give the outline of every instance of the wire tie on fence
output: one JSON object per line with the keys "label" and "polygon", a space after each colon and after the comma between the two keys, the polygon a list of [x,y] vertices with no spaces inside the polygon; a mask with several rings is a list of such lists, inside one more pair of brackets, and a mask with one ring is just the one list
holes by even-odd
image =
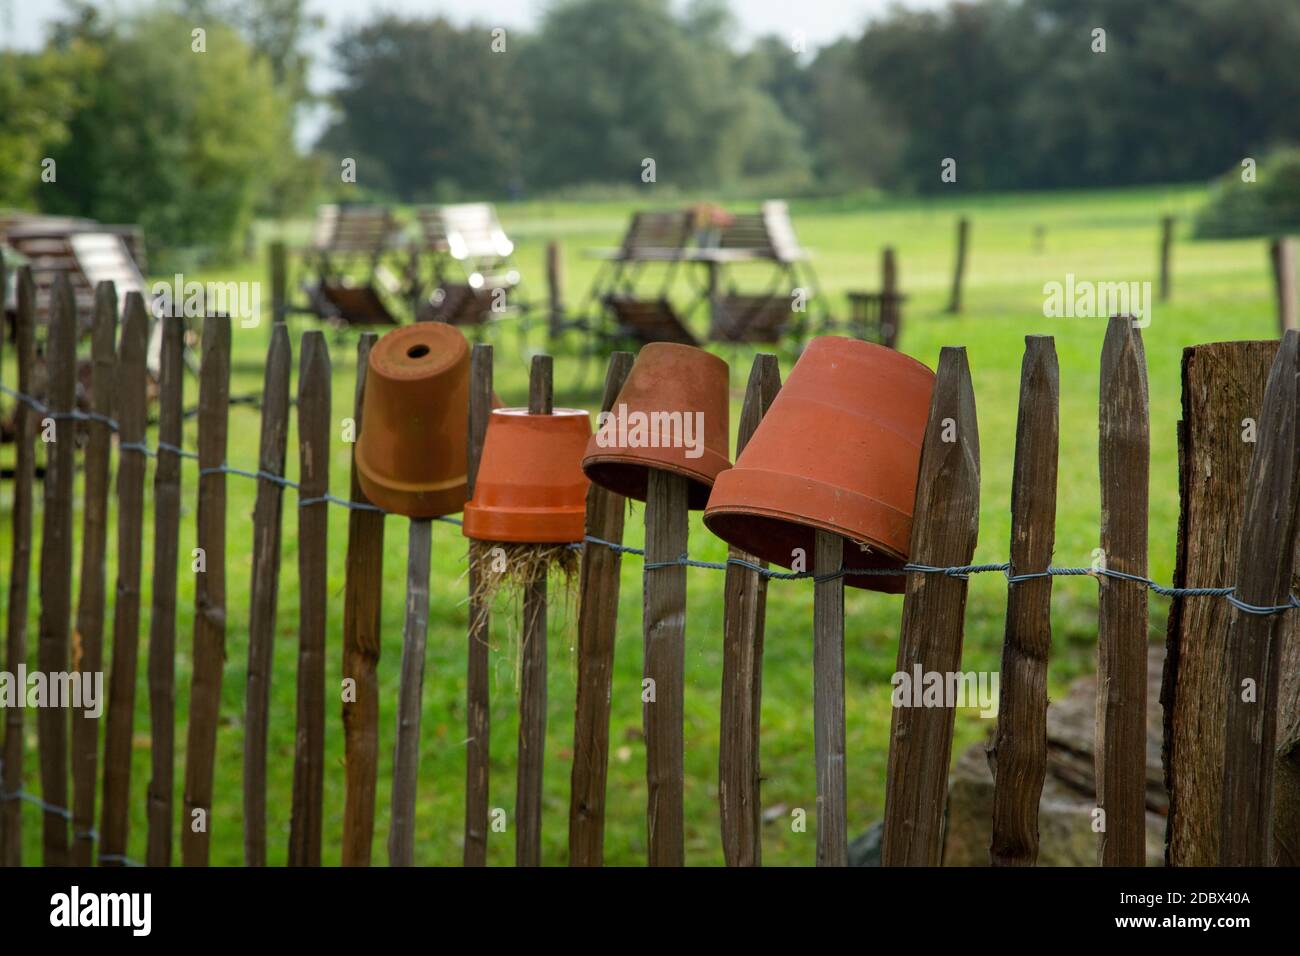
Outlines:
{"label": "wire tie on fence", "polygon": [[1284,612],[1292,609],[1297,606],[1295,596],[1291,595],[1289,603],[1283,605],[1269,606],[1264,607],[1252,605],[1239,599],[1233,594],[1228,594],[1225,599],[1233,606],[1246,613],[1266,616]]}
{"label": "wire tie on fence", "polygon": [[156,453],[145,444],[141,442],[119,442],[119,451],[132,451],[140,453],[150,458],[156,458]]}

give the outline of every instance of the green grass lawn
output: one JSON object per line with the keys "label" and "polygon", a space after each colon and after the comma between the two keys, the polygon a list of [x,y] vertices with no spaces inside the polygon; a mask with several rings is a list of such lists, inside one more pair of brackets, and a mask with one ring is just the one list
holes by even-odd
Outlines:
{"label": "green grass lawn", "polygon": [[[845,313],[845,290],[879,288],[879,250],[888,243],[897,248],[906,306],[902,349],[932,367],[945,344],[967,347],[978,404],[982,461],[982,507],[977,562],[1005,561],[1020,359],[1025,334],[1054,335],[1061,371],[1060,466],[1055,564],[1087,565],[1098,542],[1097,410],[1099,357],[1104,320],[1043,318],[1043,284],[1071,274],[1096,281],[1156,280],[1159,216],[1180,215],[1172,301],[1157,306],[1146,336],[1152,428],[1150,569],[1157,581],[1172,578],[1178,506],[1176,448],[1181,350],[1194,342],[1275,337],[1274,307],[1263,242],[1186,242],[1187,216],[1203,199],[1202,189],[1181,188],[930,200],[813,201],[792,204],[793,217],[836,313]],[[764,862],[808,866],[815,856],[810,582],[773,582],[769,593],[762,726],[763,803],[773,821],[764,829]],[[455,865],[461,860],[464,779],[465,543],[456,527],[435,523],[416,849],[420,864]],[[848,808],[851,833],[881,817],[900,597],[849,590],[846,597]],[[693,569],[688,576],[685,808],[688,864],[721,864],[716,793],[723,606],[721,573]],[[229,479],[227,650],[211,831],[213,863],[242,862],[242,743],[254,482]],[[641,724],[640,563],[624,561],[612,707],[606,838],[607,863],[641,865],[646,852],[644,758]],[[504,224],[516,242],[527,297],[544,300],[543,257],[547,239],[564,243],[567,299],[576,306],[595,271],[581,250],[616,243],[632,204],[536,202],[499,207]],[[296,642],[298,619],[296,505],[287,499],[269,762],[270,863],[285,862],[294,743]],[[546,864],[565,864],[576,666],[574,605],[553,597],[543,855]],[[513,863],[514,772],[517,725],[513,609],[504,602],[494,620],[491,806],[506,809],[508,830],[489,836],[489,861],[497,866]],[[406,521],[392,516],[387,522],[376,862],[384,862],[404,592]],[[1090,579],[1057,579],[1050,681],[1053,697],[1095,665],[1096,584]],[[993,671],[999,664],[1007,584],[998,574],[971,579],[963,668]],[[146,669],[152,527],[147,525],[129,854],[142,860],[145,846],[144,790],[150,774]],[[194,539],[196,467],[185,465],[177,671],[178,748],[183,749],[188,706],[194,577],[187,558]],[[327,688],[339,688],[347,512],[331,510]],[[336,702],[328,707],[324,861],[339,861],[344,788],[341,722]],[[508,405],[526,402],[528,353],[514,326],[502,325],[495,333],[497,392]],[[233,394],[258,393],[268,333],[234,326]],[[973,221],[965,315],[943,315],[952,270],[954,222],[963,213]],[[599,369],[588,369],[581,388],[577,358],[561,354],[555,367],[556,403],[592,408],[598,399]],[[332,337],[336,439],[352,409],[356,340]],[[238,406],[231,411],[229,463],[256,467],[258,413]],[[704,529],[697,513],[691,520],[691,551],[697,559],[722,560],[727,548]],[[959,710],[954,753],[983,738],[993,723]],[[752,352],[725,350],[732,363],[733,433]],[[346,494],[350,448],[340,440],[334,445],[331,490]],[[188,279],[265,279],[262,260]],[[25,860],[39,861],[40,814],[25,808]],[[38,791],[35,716],[28,712],[26,782]],[[1167,602],[1153,596],[1150,635],[1162,640]],[[642,543],[640,507],[628,522],[627,543]],[[808,832],[792,833],[790,813],[808,810]],[[33,596],[29,666],[35,667],[35,626],[39,603]],[[12,525],[4,520],[0,548],[7,569]],[[176,807],[180,808],[184,753],[177,752]],[[296,433],[290,432],[289,475],[297,473]],[[546,345],[540,325],[527,336],[532,349]]]}

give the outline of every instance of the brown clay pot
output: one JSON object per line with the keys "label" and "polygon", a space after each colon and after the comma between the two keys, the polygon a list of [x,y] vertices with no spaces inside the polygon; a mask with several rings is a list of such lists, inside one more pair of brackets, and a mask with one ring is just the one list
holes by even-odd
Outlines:
{"label": "brown clay pot", "polygon": [[467,341],[458,329],[443,323],[421,322],[391,331],[379,339],[370,350],[360,435],[354,452],[360,485],[369,501],[385,510],[413,517],[429,518],[461,512],[467,498],[467,448],[470,353]]}
{"label": "brown clay pot", "polygon": [[[719,475],[704,515],[705,525],[723,540],[774,564],[791,568],[794,548],[802,548],[811,571],[816,529],[831,531],[867,547],[845,546],[844,565],[853,568],[901,568],[907,559],[920,456],[935,374],[923,364],[890,349],[854,339],[819,336],[808,345],[733,468]],[[897,593],[904,589],[904,576],[847,575],[844,581],[855,587]]]}
{"label": "brown clay pot", "polygon": [[504,408],[493,411],[489,422],[472,499],[464,506],[463,535],[481,541],[544,543],[579,542],[584,537],[586,497],[590,482],[582,471],[581,461],[591,430],[588,411],[556,407],[552,414],[529,414],[527,408]]}
{"label": "brown clay pot", "polygon": [[703,509],[716,476],[729,466],[729,368],[723,360],[701,349],[680,344],[652,343],[642,347],[608,416],[602,414],[600,426],[590,440],[581,466],[591,481],[625,496],[642,501],[646,498],[649,470],[658,468],[690,479],[689,508]]}

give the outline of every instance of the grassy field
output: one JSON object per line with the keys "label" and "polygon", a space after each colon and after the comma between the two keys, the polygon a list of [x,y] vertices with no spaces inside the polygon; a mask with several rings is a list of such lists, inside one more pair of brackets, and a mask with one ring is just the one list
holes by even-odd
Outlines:
{"label": "grassy field", "polygon": [[[1003,561],[1008,553],[1010,488],[1020,358],[1026,333],[1054,335],[1061,368],[1061,457],[1055,564],[1087,565],[1098,542],[1097,399],[1103,320],[1043,318],[1043,284],[1071,274],[1096,281],[1156,280],[1159,216],[1180,215],[1172,301],[1157,306],[1145,337],[1149,368],[1152,428],[1150,568],[1158,581],[1172,576],[1178,503],[1175,428],[1179,413],[1179,360],[1184,346],[1207,341],[1273,337],[1275,319],[1263,242],[1183,242],[1203,190],[1184,187],[1113,192],[997,196],[936,201],[816,201],[792,205],[796,228],[810,250],[832,308],[843,315],[845,290],[877,288],[880,246],[895,245],[907,301],[902,349],[933,367],[942,345],[967,346],[981,424],[982,504],[977,562]],[[764,862],[807,866],[815,857],[810,582],[774,582],[769,593],[762,726],[763,803],[772,821],[764,831]],[[455,526],[436,524],[415,859],[423,865],[460,863],[464,789],[465,544]],[[846,601],[846,635],[849,822],[855,834],[881,816],[900,597],[849,590]],[[686,741],[687,863],[721,863],[716,794],[722,622],[722,574],[697,569],[688,578]],[[237,865],[242,859],[242,747],[253,482],[229,479],[229,625],[212,827],[212,862]],[[632,558],[624,563],[612,706],[606,854],[609,863],[639,865],[646,859],[644,749],[641,737],[640,564]],[[580,251],[616,243],[632,205],[539,203],[500,206],[503,222],[516,241],[526,296],[544,299],[542,260],[548,238],[564,242],[568,301],[578,303],[595,269]],[[297,511],[288,497],[268,768],[271,863],[283,863],[288,837],[295,712]],[[552,614],[543,858],[548,865],[565,863],[575,673],[574,608]],[[512,610],[504,605],[494,621],[491,805],[507,811],[508,830],[490,835],[489,860],[497,866],[512,863],[516,704]],[[400,651],[407,524],[396,517],[387,520],[379,798],[375,862],[384,861]],[[1095,664],[1096,586],[1089,578],[1057,580],[1050,682],[1053,697]],[[998,668],[1007,587],[1000,575],[971,580],[963,667],[982,671]],[[145,591],[132,789],[131,856],[143,858],[150,741],[145,681],[152,529],[146,525]],[[331,510],[328,688],[339,688],[347,512]],[[324,860],[338,863],[343,801],[342,738],[338,705],[328,707]],[[508,405],[526,401],[528,351],[513,327],[502,325],[496,338],[496,389]],[[964,316],[943,316],[952,266],[954,223],[960,213],[972,218],[972,243]],[[267,330],[235,328],[233,393],[259,392]],[[187,557],[181,570],[177,713],[182,726],[188,712],[193,586]],[[593,407],[600,370],[589,369],[579,389],[577,358],[561,355],[556,364],[557,403]],[[351,415],[356,342],[333,337],[335,422]],[[234,408],[228,461],[247,468],[256,464],[258,420],[254,409]],[[983,738],[993,725],[973,711],[959,711],[955,752]],[[700,559],[721,560],[726,548],[692,517],[691,552]],[[752,352],[726,353],[732,362],[733,430]],[[193,547],[195,468],[188,463],[181,554]],[[331,488],[346,492],[350,448],[339,439],[333,450]],[[240,268],[187,279],[263,279],[266,265],[259,259]],[[39,861],[39,813],[25,808],[26,861]],[[37,791],[35,714],[28,713],[27,783]],[[1151,637],[1162,640],[1167,603],[1152,598]],[[790,813],[807,809],[809,832],[792,833]],[[628,523],[627,542],[641,543],[640,510]],[[7,569],[11,526],[5,518],[0,545]],[[30,666],[34,667],[37,601],[33,598]],[[289,475],[297,471],[296,436],[290,432]],[[177,807],[185,754],[177,752]],[[540,327],[533,329],[528,345],[545,346]],[[6,484],[2,508],[9,513],[13,493]]]}

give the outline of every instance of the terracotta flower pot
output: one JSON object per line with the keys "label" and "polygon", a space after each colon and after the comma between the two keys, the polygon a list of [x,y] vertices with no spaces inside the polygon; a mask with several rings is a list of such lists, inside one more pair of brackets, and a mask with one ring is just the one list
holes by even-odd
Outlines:
{"label": "terracotta flower pot", "polygon": [[[845,566],[857,568],[900,568],[907,560],[921,449],[935,374],[921,363],[887,348],[849,338],[819,337],[810,342],[735,465],[718,477],[703,518],[707,527],[725,541],[782,567],[792,567],[794,548],[804,549],[810,571],[816,530],[827,530],[867,546],[867,550],[845,546]],[[855,587],[898,593],[904,589],[904,577],[848,575],[845,582]]]}
{"label": "terracotta flower pot", "polygon": [[529,414],[527,408],[496,409],[490,417],[473,497],[464,507],[463,533],[466,537],[486,541],[540,543],[580,542],[584,537],[586,493],[590,484],[580,465],[591,430],[589,414],[585,410],[558,408],[548,415]]}
{"label": "terracotta flower pot", "polygon": [[610,413],[601,415],[601,422],[588,444],[581,467],[593,482],[632,499],[645,501],[650,468],[680,474],[690,480],[689,508],[703,509],[716,476],[729,466],[729,368],[723,360],[701,349],[680,344],[654,343],[642,347]]}
{"label": "terracotta flower pot", "polygon": [[467,449],[470,349],[461,331],[444,323],[421,322],[394,330],[381,337],[370,350],[360,435],[354,452],[361,488],[371,502],[389,511],[413,517],[432,518],[461,511],[467,498]]}

